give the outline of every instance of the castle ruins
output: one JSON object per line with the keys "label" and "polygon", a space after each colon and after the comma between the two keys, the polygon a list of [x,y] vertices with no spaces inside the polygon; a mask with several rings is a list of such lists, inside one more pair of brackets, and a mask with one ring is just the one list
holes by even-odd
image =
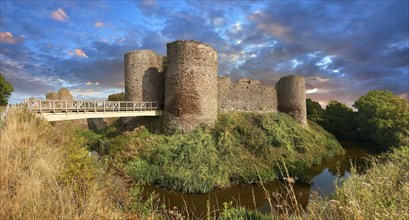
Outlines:
{"label": "castle ruins", "polygon": [[243,78],[234,84],[228,77],[218,77],[217,68],[217,51],[209,45],[195,41],[182,41],[178,40],[167,44],[167,56],[161,56],[150,50],[139,50],[126,53],[124,57],[125,69],[125,97],[127,101],[156,101],[164,112],[160,120],[153,118],[135,119],[140,123],[147,124],[151,123],[160,124],[166,130],[174,130],[189,131],[201,124],[213,125],[217,118],[217,111],[235,111],[284,112],[291,116],[303,126],[307,127],[305,88],[304,77],[291,75],[280,78],[274,88],[261,85],[259,81]]}

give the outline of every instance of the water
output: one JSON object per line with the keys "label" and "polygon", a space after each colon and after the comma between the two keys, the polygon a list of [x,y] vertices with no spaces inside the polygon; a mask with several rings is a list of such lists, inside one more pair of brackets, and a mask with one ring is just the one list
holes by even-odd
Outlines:
{"label": "water", "polygon": [[[204,194],[188,194],[168,191],[162,188],[154,186],[144,186],[144,194],[148,195],[155,192],[160,200],[169,208],[176,207],[181,211],[188,210],[191,216],[202,217],[208,212],[207,203],[210,205],[210,211],[223,209],[223,203],[233,201],[233,206],[237,205],[245,207],[249,209],[256,209],[266,213],[270,212],[270,205],[266,196],[266,189],[272,197],[272,205],[283,204],[283,200],[286,196],[283,182],[275,181],[264,184],[264,188],[258,184],[244,185],[234,185],[225,189],[216,189]],[[337,157],[332,160],[310,168],[308,173],[311,179],[311,183],[307,183],[295,182],[294,189],[298,202],[305,208],[307,206],[311,192],[315,192],[319,195],[323,197],[330,195],[335,190],[334,181],[337,177],[347,178],[350,173],[351,162],[356,166],[358,172],[363,172],[368,168],[364,158],[370,155],[376,155],[380,153],[371,143],[359,142],[343,142],[342,145],[346,151],[345,155]]]}

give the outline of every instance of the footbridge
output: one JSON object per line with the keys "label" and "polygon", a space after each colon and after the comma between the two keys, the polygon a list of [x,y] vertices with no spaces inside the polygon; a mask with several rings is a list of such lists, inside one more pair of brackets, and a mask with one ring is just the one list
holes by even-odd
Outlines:
{"label": "footbridge", "polygon": [[56,121],[80,119],[116,117],[127,117],[150,116],[159,116],[163,114],[156,102],[152,102],[114,101],[84,100],[27,100],[25,103],[28,109],[33,112],[42,115],[47,121]]}

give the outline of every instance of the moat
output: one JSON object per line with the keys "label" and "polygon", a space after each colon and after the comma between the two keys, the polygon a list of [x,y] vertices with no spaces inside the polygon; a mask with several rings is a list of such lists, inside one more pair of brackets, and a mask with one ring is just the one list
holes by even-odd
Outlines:
{"label": "moat", "polygon": [[[209,202],[211,212],[223,208],[223,203],[233,201],[233,206],[238,205],[251,209],[256,209],[266,213],[270,213],[270,205],[266,197],[265,191],[262,186],[254,183],[249,185],[237,185],[224,189],[216,189],[208,193],[202,194],[189,194],[173,192],[154,186],[144,186],[144,195],[149,195],[154,192],[167,207],[177,207],[179,211],[189,210],[190,215],[198,217],[205,216],[208,211],[207,204]],[[368,167],[365,159],[370,155],[379,155],[381,152],[375,147],[373,143],[361,142],[341,142],[342,145],[346,151],[345,155],[334,158],[334,159],[312,167],[307,171],[310,178],[310,183],[300,182],[296,182],[294,186],[295,193],[300,204],[305,208],[309,201],[311,193],[324,197],[328,196],[335,191],[335,187],[334,182],[337,177],[346,178],[350,175],[351,162],[355,165],[359,173],[364,172]],[[264,184],[265,189],[279,197],[284,196],[284,183],[278,180]],[[273,206],[278,204],[276,199],[272,197]]]}

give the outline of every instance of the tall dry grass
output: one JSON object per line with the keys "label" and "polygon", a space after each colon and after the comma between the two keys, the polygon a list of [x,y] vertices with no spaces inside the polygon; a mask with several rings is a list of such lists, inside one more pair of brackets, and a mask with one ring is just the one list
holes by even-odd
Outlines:
{"label": "tall dry grass", "polygon": [[307,216],[311,219],[405,219],[409,219],[409,147],[402,146],[385,155],[381,158],[377,159],[372,158],[371,163],[371,168],[367,170],[365,174],[360,175],[352,165],[352,170],[349,178],[342,181],[342,185],[338,187],[332,197],[324,200],[319,198],[312,200],[309,204]]}
{"label": "tall dry grass", "polygon": [[[96,181],[80,189],[84,196],[80,196],[77,187],[83,179],[81,171],[77,173],[67,182],[67,173],[70,169],[71,164],[67,164],[67,148],[73,147],[70,143],[73,139],[58,131],[45,121],[22,109],[14,109],[7,117],[4,125],[0,131],[0,219],[115,219],[121,216],[105,197],[105,192],[99,189]],[[87,160],[87,158],[79,156],[77,160]]]}

